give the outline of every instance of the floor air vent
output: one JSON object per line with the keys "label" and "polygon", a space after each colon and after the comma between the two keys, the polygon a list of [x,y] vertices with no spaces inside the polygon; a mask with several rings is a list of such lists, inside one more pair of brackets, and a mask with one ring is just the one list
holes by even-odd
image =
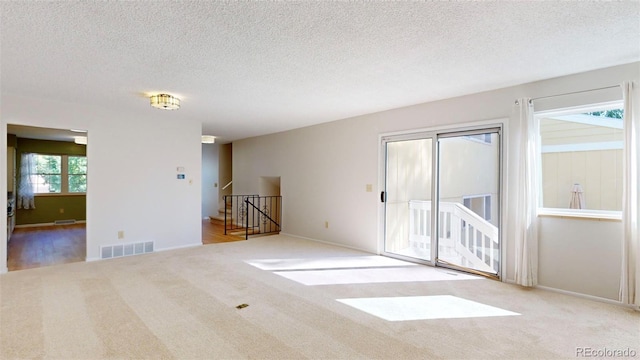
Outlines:
{"label": "floor air vent", "polygon": [[103,246],[100,247],[100,259],[106,259],[127,256],[149,253],[154,251],[154,241],[144,242],[134,243]]}
{"label": "floor air vent", "polygon": [[67,220],[58,220],[54,221],[54,224],[57,225],[76,224],[76,220],[74,219],[69,219]]}

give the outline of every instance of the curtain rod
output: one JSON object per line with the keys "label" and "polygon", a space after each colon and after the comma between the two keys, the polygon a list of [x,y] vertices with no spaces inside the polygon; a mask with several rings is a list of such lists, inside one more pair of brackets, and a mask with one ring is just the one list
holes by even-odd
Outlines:
{"label": "curtain rod", "polygon": [[610,89],[620,87],[620,85],[611,85],[613,86],[608,86],[604,87],[591,89],[572,92],[565,93],[554,95],[532,98],[530,101],[530,103],[536,100],[544,99],[549,98],[562,96],[569,95],[577,94],[594,91]]}

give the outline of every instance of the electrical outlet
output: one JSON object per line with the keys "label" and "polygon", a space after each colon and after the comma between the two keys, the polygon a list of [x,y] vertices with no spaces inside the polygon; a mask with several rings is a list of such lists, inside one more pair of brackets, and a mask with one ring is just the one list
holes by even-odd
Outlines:
{"label": "electrical outlet", "polygon": [[60,214],[63,214],[64,212],[64,208],[60,208],[59,211]]}
{"label": "electrical outlet", "polygon": [[325,228],[328,228],[329,226],[329,222],[327,221],[326,220],[324,224]]}
{"label": "electrical outlet", "polygon": [[124,237],[124,231],[120,230],[122,231],[118,231],[117,235],[118,237],[118,239],[123,239]]}

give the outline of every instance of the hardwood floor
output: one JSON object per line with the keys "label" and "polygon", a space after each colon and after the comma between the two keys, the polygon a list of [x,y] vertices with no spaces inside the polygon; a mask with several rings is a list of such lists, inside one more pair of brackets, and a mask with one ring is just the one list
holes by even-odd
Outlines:
{"label": "hardwood floor", "polygon": [[224,227],[222,222],[219,222],[207,220],[202,220],[202,240],[203,244],[210,244],[226,242],[231,242],[236,241],[245,240],[244,237],[239,236],[235,235],[224,235]]}
{"label": "hardwood floor", "polygon": [[[19,228],[15,229],[8,244],[7,253],[8,251],[7,266],[9,271],[20,270],[68,263],[85,261],[86,253],[86,224],[74,224],[72,225],[63,225]],[[208,220],[202,220],[202,244],[211,244],[244,240],[243,236],[225,235],[222,223],[213,223]]]}
{"label": "hardwood floor", "polygon": [[85,224],[74,224],[70,225],[62,225],[21,228],[16,228],[13,233],[7,247],[8,257],[7,267],[9,271],[20,270],[60,264],[85,261],[86,252],[86,228]]}

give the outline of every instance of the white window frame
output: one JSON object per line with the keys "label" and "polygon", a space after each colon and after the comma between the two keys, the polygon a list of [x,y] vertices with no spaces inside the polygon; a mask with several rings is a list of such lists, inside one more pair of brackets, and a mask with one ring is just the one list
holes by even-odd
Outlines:
{"label": "white window frame", "polygon": [[[478,134],[476,135],[471,135],[465,136],[466,139],[472,141],[480,143],[487,145],[489,145],[492,143],[491,136],[485,136],[491,134]],[[478,137],[482,135],[482,138]]]}
{"label": "white window frame", "polygon": [[[60,192],[39,192],[37,188],[33,189],[34,196],[51,195],[57,195],[62,193],[63,169],[63,159],[61,155],[57,154],[34,153],[35,157],[60,157],[60,173],[42,173],[36,172],[34,175],[38,177],[44,176],[59,175],[61,179],[60,182]],[[33,182],[33,177],[32,180]]]}
{"label": "white window frame", "polygon": [[492,203],[492,194],[477,194],[475,195],[464,195],[462,199],[463,199],[463,205],[472,211],[471,207],[467,206],[466,200],[469,200],[469,203],[472,199],[483,198],[483,211],[485,220],[490,222],[492,218],[492,214],[491,213],[493,204]]}
{"label": "white window frame", "polygon": [[67,155],[63,155],[63,170],[65,170],[65,175],[62,188],[64,191],[66,188],[66,195],[76,195],[74,194],[82,195],[86,195],[86,190],[83,192],[73,192],[69,191],[69,176],[72,175],[76,176],[81,175],[85,175],[85,184],[86,182],[87,171],[83,174],[69,174],[69,158],[72,157],[87,158],[86,155],[77,155],[69,154]]}
{"label": "white window frame", "polygon": [[[542,160],[542,154],[544,151],[541,146],[540,129],[540,120],[551,115],[559,116],[580,113],[613,109],[624,109],[624,104],[622,100],[612,101],[562,108],[534,112],[534,121],[538,130],[537,137],[537,143],[539,144],[538,155],[538,169],[537,173],[539,186],[538,193],[538,216],[546,216],[576,218],[600,219],[607,220],[622,220],[622,211],[583,209],[547,208],[543,206]],[[610,145],[618,149],[618,144]]]}
{"label": "white window frame", "polygon": [[68,157],[86,157],[86,155],[64,154],[37,153],[36,153],[33,153],[38,156],[59,156],[61,159],[61,192],[38,192],[34,191],[34,197],[47,196],[67,196],[82,195],[86,195],[86,191],[84,192],[69,192],[69,185],[68,181],[69,177],[68,166]]}

